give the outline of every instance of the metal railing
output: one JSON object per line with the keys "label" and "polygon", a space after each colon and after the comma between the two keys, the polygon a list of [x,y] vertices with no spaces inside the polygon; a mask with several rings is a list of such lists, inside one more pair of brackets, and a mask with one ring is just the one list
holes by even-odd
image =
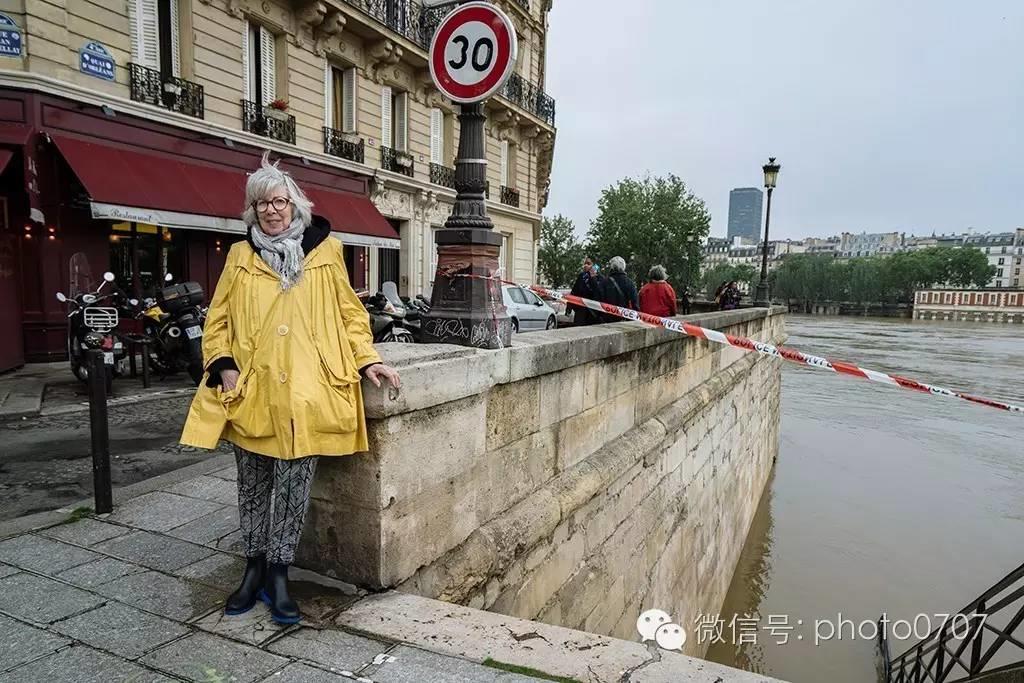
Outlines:
{"label": "metal railing", "polygon": [[244,131],[292,144],[296,143],[296,124],[294,116],[282,112],[279,116],[266,113],[263,107],[251,101],[242,100],[242,122]]}
{"label": "metal railing", "polygon": [[520,195],[519,191],[513,188],[505,186],[500,186],[500,199],[501,203],[519,208],[520,204]]}
{"label": "metal railing", "polygon": [[531,11],[530,10],[530,4],[529,0],[515,0],[515,2],[527,12]]}
{"label": "metal railing", "polygon": [[129,63],[130,85],[130,95],[132,100],[147,103],[200,119],[204,118],[204,91],[203,86],[184,79],[169,75],[162,75],[160,71],[140,64]]}
{"label": "metal railing", "polygon": [[324,153],[364,164],[365,156],[365,141],[351,133],[347,133],[328,127],[323,127],[324,139]]}
{"label": "metal railing", "polygon": [[555,122],[555,100],[546,94],[541,88],[514,72],[499,92],[501,96],[519,106],[553,126]]}
{"label": "metal railing", "polygon": [[403,174],[409,177],[414,177],[414,162],[412,156],[407,153],[399,151],[389,147],[381,146],[381,169]]}
{"label": "metal railing", "polygon": [[[1021,565],[961,610],[949,616],[942,625],[901,655],[890,659],[889,648],[884,619],[880,619],[879,637],[882,662],[882,680],[886,683],[915,683],[928,680],[934,683],[960,683],[976,679],[980,675],[1024,670],[1024,628],[1020,628],[1024,620],[1024,565]],[[993,665],[993,657],[1002,650],[1003,655],[1011,651],[1009,646],[1015,648],[1009,658],[1015,661]],[[994,615],[1006,626],[999,626],[989,621]]]}
{"label": "metal railing", "polygon": [[440,164],[430,163],[430,182],[434,184],[454,189],[455,187],[455,169]]}

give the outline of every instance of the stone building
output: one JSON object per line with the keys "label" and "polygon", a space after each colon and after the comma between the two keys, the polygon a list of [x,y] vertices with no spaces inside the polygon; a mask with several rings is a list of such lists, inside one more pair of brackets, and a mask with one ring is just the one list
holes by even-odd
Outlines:
{"label": "stone building", "polygon": [[[427,66],[428,43],[446,9],[428,9],[411,0],[0,0],[0,281],[0,325],[19,332],[0,339],[0,371],[30,360],[54,360],[64,355],[65,317],[53,294],[68,287],[70,258],[83,252],[95,276],[110,268],[125,288],[144,293],[169,271],[213,289],[229,245],[245,235],[240,220],[243,183],[263,151],[270,149],[305,188],[343,242],[352,283],[374,289],[393,279],[404,294],[428,290],[436,261],[433,231],[442,226],[453,204],[453,162],[459,138],[458,109],[434,90]],[[515,280],[533,280],[541,211],[546,204],[554,144],[554,101],[543,91],[550,0],[497,0],[516,25],[520,48],[516,71],[501,92],[487,103],[488,209],[504,240],[502,266]]]}
{"label": "stone building", "polygon": [[914,319],[925,320],[973,321],[981,322],[1024,323],[1024,291],[1012,289],[928,289],[915,292],[913,315]]}

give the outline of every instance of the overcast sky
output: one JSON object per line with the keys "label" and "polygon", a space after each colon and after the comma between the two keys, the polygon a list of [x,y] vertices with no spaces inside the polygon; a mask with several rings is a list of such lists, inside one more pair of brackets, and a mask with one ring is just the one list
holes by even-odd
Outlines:
{"label": "overcast sky", "polygon": [[947,232],[968,229],[998,232],[1024,226],[1024,0],[555,0],[550,17],[547,90],[556,99],[558,131],[548,215],[565,213],[583,233],[593,218],[600,191],[625,175],[676,173],[710,206],[713,235],[725,235],[730,188],[763,184],[760,167],[771,154],[783,165],[773,200],[771,237],[788,238],[866,231]]}

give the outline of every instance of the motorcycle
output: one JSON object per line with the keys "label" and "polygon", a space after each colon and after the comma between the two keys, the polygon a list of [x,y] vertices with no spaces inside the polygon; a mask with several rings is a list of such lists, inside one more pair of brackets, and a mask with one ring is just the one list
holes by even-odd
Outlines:
{"label": "motorcycle", "polygon": [[187,370],[192,380],[198,385],[203,377],[202,336],[208,307],[204,306],[204,293],[201,286],[195,282],[172,284],[173,276],[169,273],[164,277],[167,285],[158,290],[155,297],[146,298],[136,317],[142,320],[144,333],[153,340],[150,352],[150,363],[159,375],[174,374],[183,369]]}
{"label": "motorcycle", "polygon": [[[120,320],[118,304],[123,294],[113,283],[115,278],[112,272],[105,272],[101,284],[93,291],[81,291],[68,298],[63,292],[57,292],[56,298],[69,307],[67,344],[69,360],[73,374],[81,381],[88,382],[89,374],[86,352],[93,349],[102,350],[106,375],[105,379],[107,392],[111,392],[114,375],[122,375],[126,353],[122,342],[115,332]],[[76,267],[72,264],[73,273]]]}
{"label": "motorcycle", "polygon": [[400,303],[396,306],[383,291],[371,296],[367,290],[360,290],[357,294],[369,313],[371,329],[374,343],[412,343],[416,341],[411,331],[405,327],[404,322],[407,312],[397,295],[397,288],[394,288],[394,283],[385,283],[383,289],[388,290],[390,284],[394,291],[394,296]]}

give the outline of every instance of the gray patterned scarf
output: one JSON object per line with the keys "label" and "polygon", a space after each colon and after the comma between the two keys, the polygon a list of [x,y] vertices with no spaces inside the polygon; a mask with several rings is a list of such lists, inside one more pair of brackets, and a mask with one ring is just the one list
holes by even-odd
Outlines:
{"label": "gray patterned scarf", "polygon": [[270,268],[280,276],[282,290],[286,290],[297,283],[301,277],[303,270],[304,252],[302,246],[302,238],[306,226],[297,217],[286,230],[276,236],[268,236],[258,225],[254,226],[251,232],[252,241],[259,249],[260,255]]}

